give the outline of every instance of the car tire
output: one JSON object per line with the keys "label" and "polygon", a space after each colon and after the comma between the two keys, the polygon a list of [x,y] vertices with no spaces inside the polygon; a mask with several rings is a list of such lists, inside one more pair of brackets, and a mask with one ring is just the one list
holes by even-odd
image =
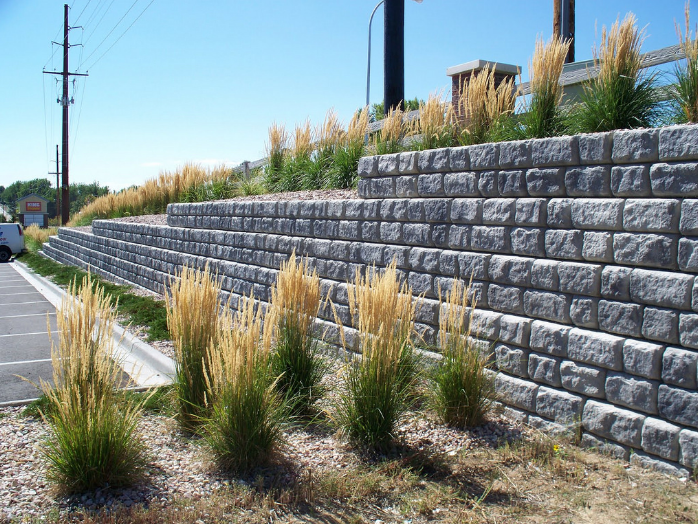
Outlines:
{"label": "car tire", "polygon": [[12,253],[11,252],[8,248],[4,247],[5,248],[0,248],[0,263],[3,263],[8,262],[11,258]]}

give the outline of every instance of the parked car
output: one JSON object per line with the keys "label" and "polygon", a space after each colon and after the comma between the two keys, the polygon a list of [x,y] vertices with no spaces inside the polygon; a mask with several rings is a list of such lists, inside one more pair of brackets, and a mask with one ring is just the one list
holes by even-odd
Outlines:
{"label": "parked car", "polygon": [[16,223],[12,223],[8,224],[0,224],[0,262],[8,262],[13,254],[17,254],[26,251],[25,246],[25,242],[23,230],[21,225]]}

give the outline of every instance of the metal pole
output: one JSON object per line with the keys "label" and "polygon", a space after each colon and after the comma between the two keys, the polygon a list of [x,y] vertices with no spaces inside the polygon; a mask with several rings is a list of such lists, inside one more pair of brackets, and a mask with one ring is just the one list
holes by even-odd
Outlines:
{"label": "metal pole", "polygon": [[384,11],[384,111],[386,116],[391,109],[403,107],[404,91],[404,0],[385,0]]}
{"label": "metal pole", "polygon": [[[59,177],[60,173],[59,168],[59,147],[60,146],[56,145],[56,193],[57,191],[56,198],[56,219],[58,220],[61,214],[60,205],[61,200],[60,197],[60,191],[61,193],[59,182]],[[63,224],[58,224],[61,225]]]}
{"label": "metal pole", "polygon": [[70,208],[69,201],[69,174],[68,133],[69,129],[68,124],[69,100],[68,93],[69,67],[68,65],[69,49],[69,34],[68,15],[69,7],[67,3],[64,6],[64,40],[63,49],[64,53],[63,62],[63,91],[62,104],[63,108],[62,119],[62,214],[62,225],[66,225],[69,220],[69,212]]}
{"label": "metal pole", "polygon": [[366,100],[366,107],[368,107],[370,103],[370,83],[371,61],[371,33],[372,21],[376,11],[386,0],[381,0],[374,8],[370,16],[368,28],[368,45],[367,68],[367,77]]}

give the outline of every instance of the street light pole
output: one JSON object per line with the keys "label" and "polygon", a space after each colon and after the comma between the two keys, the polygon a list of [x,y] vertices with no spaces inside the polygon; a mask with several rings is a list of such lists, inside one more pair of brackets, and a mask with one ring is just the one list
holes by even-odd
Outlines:
{"label": "street light pole", "polygon": [[368,31],[368,47],[367,70],[367,77],[366,100],[366,107],[368,107],[370,103],[370,82],[371,60],[371,31],[372,21],[376,11],[383,3],[384,5],[385,0],[381,0],[374,8],[372,12],[369,20]]}

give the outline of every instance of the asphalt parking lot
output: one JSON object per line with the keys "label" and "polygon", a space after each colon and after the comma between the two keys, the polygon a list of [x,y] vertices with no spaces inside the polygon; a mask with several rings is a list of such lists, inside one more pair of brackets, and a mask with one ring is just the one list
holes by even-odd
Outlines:
{"label": "asphalt parking lot", "polygon": [[36,387],[26,380],[39,384],[40,379],[51,381],[52,376],[51,355],[51,340],[49,339],[47,321],[50,325],[53,339],[56,343],[58,339],[55,307],[31,284],[16,270],[14,262],[0,264],[0,403],[24,401],[36,398],[41,394]]}

